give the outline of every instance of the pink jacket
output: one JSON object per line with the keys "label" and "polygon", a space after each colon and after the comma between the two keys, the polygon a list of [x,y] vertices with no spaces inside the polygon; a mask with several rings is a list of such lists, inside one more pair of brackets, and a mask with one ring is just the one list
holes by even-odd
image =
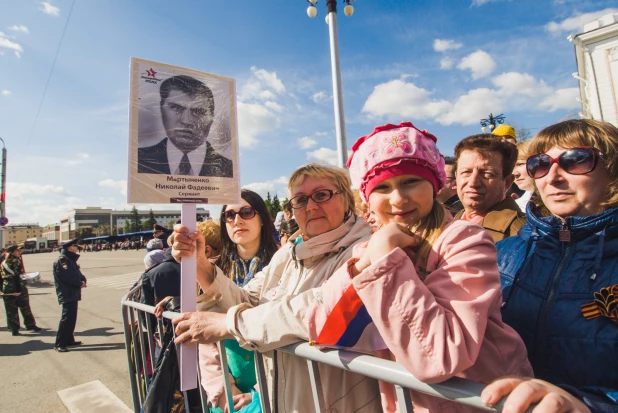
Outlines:
{"label": "pink jacket", "polygon": [[[533,376],[524,343],[514,330],[502,322],[500,310],[502,299],[495,246],[489,234],[476,224],[461,220],[448,223],[428,256],[425,277],[420,276],[407,254],[398,248],[369,267],[352,279],[346,264],[323,284],[321,297],[313,302],[307,314],[310,340],[316,340],[325,321],[345,290],[352,284],[359,295],[388,349],[374,352],[376,356],[393,360],[401,364],[417,378],[428,383],[440,382],[454,376],[464,377],[484,384],[504,375]],[[422,393],[411,392],[415,412],[471,411],[475,409],[445,401]],[[384,412],[398,411],[394,385],[380,382]],[[367,247],[367,243],[355,245],[354,257],[360,257]],[[351,258],[349,265],[359,258]]]}

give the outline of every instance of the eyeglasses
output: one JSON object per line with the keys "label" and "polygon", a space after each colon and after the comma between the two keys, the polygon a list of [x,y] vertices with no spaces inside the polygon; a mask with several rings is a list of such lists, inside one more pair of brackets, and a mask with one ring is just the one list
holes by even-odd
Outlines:
{"label": "eyeglasses", "polygon": [[226,222],[233,222],[238,214],[242,220],[247,220],[251,219],[257,215],[256,210],[251,207],[243,207],[237,212],[233,210],[227,210],[223,212],[223,216]]}
{"label": "eyeglasses", "polygon": [[526,162],[526,169],[529,176],[534,179],[540,179],[548,174],[553,164],[557,163],[561,169],[570,174],[579,175],[590,173],[596,168],[599,158],[603,156],[596,148],[590,147],[577,147],[563,152],[558,158],[553,158],[546,154],[537,154],[529,157]]}
{"label": "eyeglasses", "polygon": [[289,201],[292,208],[297,209],[305,207],[308,203],[310,197],[315,203],[322,203],[326,202],[332,198],[336,194],[340,194],[340,191],[335,191],[327,189],[322,189],[315,192],[309,195],[301,195],[293,198]]}

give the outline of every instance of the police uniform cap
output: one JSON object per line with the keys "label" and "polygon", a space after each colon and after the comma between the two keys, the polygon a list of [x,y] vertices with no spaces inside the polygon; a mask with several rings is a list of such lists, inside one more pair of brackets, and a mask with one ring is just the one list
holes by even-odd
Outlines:
{"label": "police uniform cap", "polygon": [[20,249],[21,251],[22,247],[18,245],[12,245],[6,248],[6,252],[11,253],[19,249]]}
{"label": "police uniform cap", "polygon": [[155,224],[154,227],[154,232],[166,232],[167,230],[168,229],[162,226],[163,225]]}
{"label": "police uniform cap", "polygon": [[71,246],[77,244],[78,238],[74,238],[61,244],[60,248],[66,249]]}

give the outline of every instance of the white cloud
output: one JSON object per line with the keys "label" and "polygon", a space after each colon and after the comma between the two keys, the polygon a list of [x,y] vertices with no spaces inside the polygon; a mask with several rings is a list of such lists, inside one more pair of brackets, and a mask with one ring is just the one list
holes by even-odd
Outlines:
{"label": "white cloud", "polygon": [[255,67],[251,67],[252,75],[242,86],[239,98],[244,101],[256,99],[261,100],[268,100],[273,101],[276,99],[276,95],[285,92],[285,87],[275,72],[269,72],[263,69],[259,69]]}
{"label": "white cloud", "polygon": [[445,57],[440,60],[440,69],[444,70],[448,70],[452,68],[453,67],[455,62],[452,58],[448,57]]}
{"label": "white cloud", "polygon": [[73,166],[85,163],[90,157],[87,153],[77,153],[74,158],[70,159],[65,162],[67,166]]}
{"label": "white cloud", "polygon": [[500,96],[496,91],[486,88],[481,88],[472,90],[460,97],[450,106],[449,110],[439,115],[437,121],[444,125],[458,124],[465,125],[470,125],[478,123],[479,119],[484,117],[489,113],[493,111],[502,112],[504,107],[504,97]]}
{"label": "white cloud", "polygon": [[23,52],[23,47],[19,44],[7,38],[5,34],[2,32],[0,32],[0,49],[5,48],[13,51],[17,57],[21,57],[21,53]]}
{"label": "white cloud", "polygon": [[577,102],[578,88],[561,89],[557,90],[527,73],[509,72],[494,76],[491,80],[494,88],[479,88],[470,90],[466,93],[450,101],[433,97],[432,93],[413,84],[396,79],[376,86],[366,101],[362,111],[372,118],[385,118],[389,121],[404,119],[429,119],[444,125],[458,124],[465,125],[475,124],[489,113],[513,111],[547,111],[551,112],[561,109],[573,109],[579,107]]}
{"label": "white cloud", "polygon": [[107,187],[119,190],[121,194],[126,196],[127,194],[127,182],[126,180],[122,180],[104,179],[106,180],[99,181],[98,184],[101,187]]}
{"label": "white cloud", "polygon": [[81,200],[72,196],[65,187],[57,185],[44,185],[32,183],[20,182],[7,182],[7,208],[6,215],[10,220],[11,223],[39,223],[43,225],[53,222],[57,222],[61,216],[65,216],[69,210],[82,205]]}
{"label": "white cloud", "polygon": [[60,9],[59,8],[54,6],[48,2],[41,2],[41,7],[39,7],[39,10],[46,14],[54,16],[58,16],[60,11]]}
{"label": "white cloud", "polygon": [[250,183],[243,186],[243,189],[248,189],[253,191],[257,193],[265,199],[269,192],[272,198],[276,193],[280,200],[287,197],[287,189],[288,177],[282,176],[274,180],[264,182]]}
{"label": "white cloud", "polygon": [[11,96],[12,92],[8,90],[5,89],[0,92],[1,95],[2,93],[2,96],[6,96],[7,97]]}
{"label": "white cloud", "polygon": [[280,120],[266,107],[256,103],[248,103],[238,102],[239,133],[240,147],[252,147],[258,144],[258,136],[264,133],[273,131],[279,126]]}
{"label": "white cloud", "polygon": [[552,94],[544,99],[540,104],[541,107],[545,107],[551,112],[561,109],[574,109],[581,108],[581,104],[577,100],[580,96],[579,88],[565,88],[557,90]]}
{"label": "white cloud", "polygon": [[458,49],[462,47],[462,44],[450,39],[435,39],[433,45],[434,50],[438,52],[444,52],[450,50],[454,50]]}
{"label": "white cloud", "polygon": [[327,163],[334,166],[338,166],[338,156],[337,151],[327,148],[322,147],[314,151],[307,153],[307,159],[310,160]]}
{"label": "white cloud", "polygon": [[313,147],[318,144],[317,140],[316,140],[309,136],[305,136],[298,139],[298,143],[301,149],[309,149]]}
{"label": "white cloud", "polygon": [[583,30],[583,25],[597,19],[607,14],[618,13],[618,8],[608,8],[594,12],[580,14],[565,19],[559,22],[551,22],[545,25],[545,29],[551,33],[572,32],[579,32]]}
{"label": "white cloud", "polygon": [[463,58],[457,67],[459,70],[470,70],[474,80],[489,76],[496,69],[496,64],[489,54],[481,50],[478,50]]}
{"label": "white cloud", "polygon": [[521,95],[533,98],[537,98],[546,96],[552,93],[553,89],[550,87],[542,80],[538,81],[532,76],[526,73],[508,72],[495,76],[492,80],[493,84],[500,89],[500,95],[509,96]]}
{"label": "white cloud", "polygon": [[318,103],[330,99],[329,95],[327,95],[323,90],[312,95],[311,99],[316,103]]}
{"label": "white cloud", "polygon": [[407,118],[422,119],[433,118],[450,107],[450,103],[443,100],[431,100],[431,92],[416,86],[398,79],[387,82],[376,86],[373,91],[364,104],[362,111],[376,117],[381,117],[387,115],[392,115],[402,118]]}
{"label": "white cloud", "polygon": [[475,7],[481,6],[487,3],[499,1],[501,0],[473,0],[471,6],[477,6]]}
{"label": "white cloud", "polygon": [[282,82],[277,76],[276,72],[269,72],[263,69],[259,69],[255,67],[250,67],[255,77],[268,87],[274,90],[279,94],[285,92],[285,87]]}
{"label": "white cloud", "polygon": [[14,26],[10,26],[8,29],[13,31],[22,32],[26,34],[29,34],[29,30],[26,26],[22,25],[12,25]]}
{"label": "white cloud", "polygon": [[282,112],[284,108],[282,106],[275,102],[271,101],[268,101],[263,104],[266,106],[266,107],[274,111],[279,113]]}

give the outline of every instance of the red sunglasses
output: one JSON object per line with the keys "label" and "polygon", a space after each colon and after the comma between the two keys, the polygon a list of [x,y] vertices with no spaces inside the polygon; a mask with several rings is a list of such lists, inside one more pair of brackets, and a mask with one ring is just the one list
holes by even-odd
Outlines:
{"label": "red sunglasses", "polygon": [[596,168],[598,161],[603,155],[596,148],[585,146],[570,149],[564,152],[555,159],[546,154],[538,154],[530,156],[526,162],[526,169],[529,176],[534,179],[540,179],[548,174],[553,164],[557,163],[561,169],[570,174],[579,175],[590,173]]}

